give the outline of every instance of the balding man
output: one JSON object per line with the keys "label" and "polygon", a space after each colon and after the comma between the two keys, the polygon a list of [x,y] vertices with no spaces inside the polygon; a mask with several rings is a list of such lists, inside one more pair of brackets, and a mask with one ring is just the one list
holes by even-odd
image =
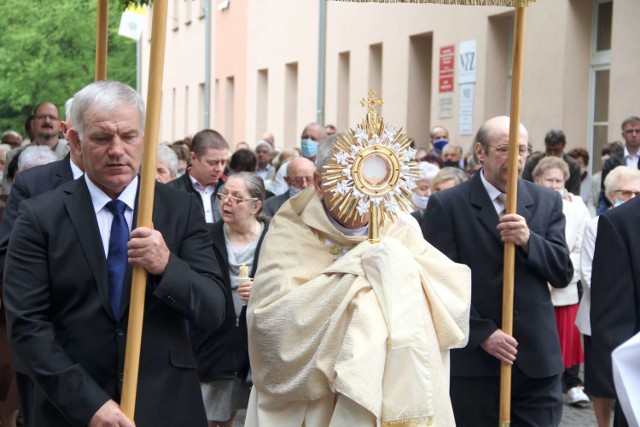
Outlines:
{"label": "balding man", "polygon": [[257,160],[256,170],[256,174],[261,177],[264,181],[274,179],[276,171],[274,166],[270,165],[274,155],[274,150],[270,143],[264,140],[261,140],[256,143],[255,152]]}
{"label": "balding man", "polygon": [[0,143],[9,145],[13,149],[21,146],[22,142],[22,138],[18,132],[12,130],[8,130],[2,134],[0,139]]}
{"label": "balding man", "polygon": [[[60,118],[58,109],[52,102],[44,102],[35,107],[31,128],[34,135],[34,139],[30,145],[41,145],[48,146],[55,154],[58,160],[64,158],[69,152],[69,146],[65,140],[59,139],[60,128]],[[9,194],[11,190],[11,183],[7,175],[5,174],[2,181],[2,194]],[[13,158],[23,147],[19,147],[7,152],[6,163],[9,164]]]}
{"label": "balding man", "polygon": [[[319,146],[327,137],[326,131],[325,127],[317,123],[310,123],[305,126],[301,135],[301,150],[302,156],[310,160],[315,163],[316,155]],[[283,164],[276,174],[276,176],[270,189],[275,195],[280,195],[286,192],[289,187],[287,183],[284,179],[287,173],[286,164]]]}
{"label": "balding man", "polygon": [[[564,236],[565,221],[560,194],[519,178],[517,194],[517,213],[504,214],[505,204],[503,197],[507,187],[507,164],[509,141],[509,117],[496,117],[486,122],[476,134],[475,153],[484,168],[468,181],[448,190],[434,194],[430,198],[422,224],[424,237],[452,260],[470,266],[472,274],[472,289],[469,345],[451,353],[451,395],[457,426],[498,426],[500,362],[512,365],[512,383],[511,420],[515,426],[557,426],[561,420],[562,400],[560,374],[564,371],[553,307],[548,286],[566,287],[572,278],[573,270]],[[502,293],[504,245],[508,242],[516,245],[513,337],[502,331]],[[529,152],[527,130],[520,124],[518,168],[521,172]]]}
{"label": "balding man", "polygon": [[445,127],[441,126],[435,126],[430,133],[430,140],[432,147],[428,153],[439,159],[443,158],[442,157],[442,153],[444,148],[449,142],[449,132]]}
{"label": "balding man", "polygon": [[288,162],[287,169],[287,174],[284,178],[289,186],[289,190],[283,194],[269,198],[265,202],[263,209],[263,213],[269,216],[273,216],[284,203],[290,198],[296,195],[305,189],[313,183],[313,176],[315,169],[314,163],[303,157],[297,157]]}

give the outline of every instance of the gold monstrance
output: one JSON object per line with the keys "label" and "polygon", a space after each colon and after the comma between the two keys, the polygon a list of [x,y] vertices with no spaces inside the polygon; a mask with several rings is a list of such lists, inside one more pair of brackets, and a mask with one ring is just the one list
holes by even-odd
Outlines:
{"label": "gold monstrance", "polygon": [[385,125],[382,119],[378,117],[376,108],[384,102],[376,97],[375,90],[370,90],[368,99],[361,100],[361,104],[370,108],[361,125],[337,136],[335,148],[331,160],[322,176],[324,186],[333,193],[330,209],[338,208],[340,216],[346,220],[369,215],[369,243],[379,243],[379,227],[383,225],[386,218],[396,220],[399,209],[408,212],[412,206],[412,191],[415,187],[420,172],[415,159],[416,150],[410,147],[410,141],[406,134]]}

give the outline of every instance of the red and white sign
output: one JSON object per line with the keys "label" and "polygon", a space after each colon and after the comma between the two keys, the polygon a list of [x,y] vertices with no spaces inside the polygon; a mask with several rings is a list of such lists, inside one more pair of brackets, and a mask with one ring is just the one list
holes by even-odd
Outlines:
{"label": "red and white sign", "polygon": [[455,53],[455,45],[450,45],[448,46],[444,46],[440,48],[439,77],[439,93],[453,92],[454,88],[454,75]]}

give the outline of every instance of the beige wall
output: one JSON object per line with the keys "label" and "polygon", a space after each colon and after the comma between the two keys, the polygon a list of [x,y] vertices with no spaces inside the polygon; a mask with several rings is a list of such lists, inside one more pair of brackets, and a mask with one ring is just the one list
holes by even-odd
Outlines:
{"label": "beige wall", "polygon": [[213,126],[223,134],[232,147],[238,142],[245,140],[246,122],[246,106],[247,98],[246,94],[247,48],[247,0],[234,0],[226,10],[219,10],[213,6],[213,10],[215,34],[215,47],[213,51],[215,55],[215,70],[213,79],[218,81],[215,121],[211,122]]}
{"label": "beige wall", "polygon": [[[439,51],[442,46],[454,45],[458,54],[460,41],[477,40],[478,51],[473,118],[474,132],[485,119],[508,111],[508,78],[513,9],[502,7],[473,7],[426,4],[387,4],[327,2],[325,105],[324,111],[325,123],[335,123],[341,128],[354,127],[366,114],[359,102],[373,86],[378,88],[384,100],[382,115],[389,124],[404,128],[423,146],[428,144],[428,130],[437,124],[449,128],[453,141],[470,148],[473,137],[459,135],[457,60],[454,99],[454,118],[438,119],[438,79]],[[227,109],[234,107],[232,144],[243,138],[252,144],[266,131],[274,133],[277,145],[290,147],[298,144],[301,129],[316,118],[319,11],[320,0],[230,0],[229,10],[221,12],[211,5],[215,16],[212,88],[212,124],[224,133],[229,124]],[[528,127],[535,149],[542,149],[544,135],[550,128],[562,128],[567,135],[569,148],[587,145],[591,132],[589,125],[590,56],[592,24],[592,0],[539,0],[526,10],[526,23],[522,101],[522,121]],[[179,30],[169,31],[161,139],[172,139],[197,130],[197,118],[182,112],[185,88],[189,87],[189,112],[198,111],[195,87],[203,81],[204,23],[195,18],[191,25],[180,25]],[[640,14],[640,1],[614,0],[609,129],[610,139],[619,138],[619,123],[626,116],[640,113],[637,100],[640,95],[640,81],[637,77],[640,61],[640,28],[634,21]],[[225,100],[225,78],[234,76],[234,101]],[[175,0],[183,7],[185,0]],[[171,105],[174,90],[176,101]]]}
{"label": "beige wall", "polygon": [[609,106],[609,140],[621,139],[621,132],[620,125],[623,120],[632,115],[640,116],[640,65],[639,61],[640,55],[640,26],[637,21],[640,17],[640,1],[614,1],[613,16],[614,25],[612,37],[611,80]]}
{"label": "beige wall", "polygon": [[[204,84],[204,19],[199,7],[199,1],[188,0],[191,5],[191,13],[189,18],[187,3],[183,0],[169,0],[168,10],[167,35],[165,54],[165,64],[163,80],[163,103],[161,111],[161,121],[159,135],[160,142],[178,140],[187,135],[192,135],[204,126],[202,96],[201,91]],[[146,96],[148,84],[150,40],[152,12],[148,12],[148,22],[142,36],[143,51],[141,61],[142,85],[142,93]]]}

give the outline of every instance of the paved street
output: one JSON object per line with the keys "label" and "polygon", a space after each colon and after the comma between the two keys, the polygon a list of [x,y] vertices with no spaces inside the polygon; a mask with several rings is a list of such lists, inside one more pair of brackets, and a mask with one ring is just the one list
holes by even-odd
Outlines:
{"label": "paved street", "polygon": [[[593,409],[591,405],[585,408],[575,408],[565,403],[563,406],[563,412],[562,421],[559,427],[597,427],[597,425]],[[245,411],[240,411],[235,423],[235,427],[244,427]],[[567,395],[562,396],[566,402]]]}

